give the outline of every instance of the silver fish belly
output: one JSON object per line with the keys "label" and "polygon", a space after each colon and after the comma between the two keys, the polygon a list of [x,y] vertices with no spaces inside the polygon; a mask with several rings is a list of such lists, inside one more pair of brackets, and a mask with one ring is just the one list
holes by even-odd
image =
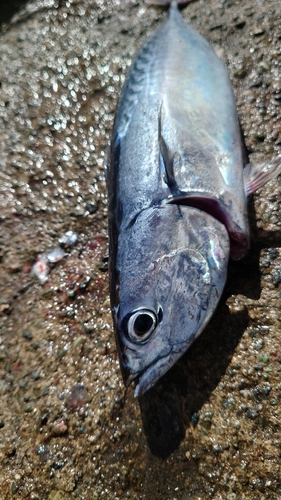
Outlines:
{"label": "silver fish belly", "polygon": [[188,348],[204,328],[215,310],[225,284],[229,257],[240,258],[245,254],[249,243],[246,196],[243,179],[243,150],[240,131],[231,84],[223,64],[207,41],[198,33],[184,22],[178,9],[173,2],[166,20],[141,49],[133,64],[123,89],[116,115],[108,174],[111,295],[114,325],[123,375],[126,385],[137,379],[135,395],[140,396],[164,374]]}

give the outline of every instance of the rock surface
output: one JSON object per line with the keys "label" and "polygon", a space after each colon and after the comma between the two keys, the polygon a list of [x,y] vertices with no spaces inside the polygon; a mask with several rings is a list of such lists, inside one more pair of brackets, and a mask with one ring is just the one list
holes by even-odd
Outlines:
{"label": "rock surface", "polygon": [[[161,10],[149,7],[141,0],[31,0],[14,4],[20,8],[9,20],[10,11],[1,17],[0,164],[0,500],[21,499],[60,500],[142,500],[276,500],[281,498],[280,466],[281,462],[281,344],[280,339],[281,253],[280,178],[257,192],[249,205],[253,245],[245,260],[230,265],[228,282],[219,307],[209,326],[190,350],[170,372],[139,402],[133,398],[133,388],[123,389],[113,334],[108,295],[107,246],[107,205],[104,175],[104,152],[109,141],[117,99],[127,70],[136,51],[165,15]],[[183,17],[211,42],[228,67],[234,85],[239,115],[251,161],[262,161],[281,151],[281,61],[280,0],[200,0],[189,5],[183,12]],[[68,229],[78,233],[78,243],[68,248],[62,260],[51,266],[47,281],[42,286],[30,272],[37,256],[56,247],[59,240]]]}

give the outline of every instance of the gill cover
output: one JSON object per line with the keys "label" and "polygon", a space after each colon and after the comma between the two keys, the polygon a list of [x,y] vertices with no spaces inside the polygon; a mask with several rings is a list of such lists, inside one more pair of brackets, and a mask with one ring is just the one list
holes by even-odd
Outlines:
{"label": "gill cover", "polygon": [[115,323],[124,380],[128,386],[134,379],[138,379],[135,395],[140,396],[154,384],[175,362],[189,347],[197,335],[199,335],[210,318],[220,298],[226,278],[229,250],[229,238],[225,226],[208,214],[193,207],[165,204],[145,210],[140,213],[135,222],[119,235],[117,269],[120,281],[117,286],[119,298],[119,305],[115,311]]}

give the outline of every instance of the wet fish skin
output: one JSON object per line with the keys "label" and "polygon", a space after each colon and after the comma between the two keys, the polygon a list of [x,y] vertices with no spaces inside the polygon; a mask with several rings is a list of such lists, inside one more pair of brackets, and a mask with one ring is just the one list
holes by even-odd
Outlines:
{"label": "wet fish skin", "polygon": [[243,149],[232,89],[226,70],[207,41],[198,33],[185,23],[173,1],[166,20],[141,49],[133,64],[123,89],[115,120],[108,174],[111,300],[116,338],[124,380],[127,385],[137,378],[135,395],[140,396],[162,376],[188,348],[204,328],[215,310],[225,284],[229,256],[240,259],[245,253],[249,244],[246,191],[243,173]]}
{"label": "wet fish skin", "polygon": [[[141,395],[143,389],[147,390],[162,375],[166,372],[191,344],[195,338],[203,329],[213,313],[225,284],[229,249],[229,240],[227,232],[223,225],[211,216],[192,207],[173,205],[162,205],[141,211],[135,223],[125,231],[120,234],[118,247],[122,249],[117,259],[117,268],[120,272],[119,280],[119,306],[115,318],[117,331],[120,336],[120,347],[123,372],[126,383],[130,383],[141,374],[136,395]],[[126,329],[127,322],[126,318],[134,311],[140,311],[143,315],[146,311],[152,311],[156,319],[157,327],[147,341],[142,335],[134,340],[128,336]]]}
{"label": "wet fish skin", "polygon": [[[243,178],[243,154],[240,131],[232,88],[228,75],[223,64],[207,41],[191,27],[186,24],[177,8],[172,7],[166,20],[142,48],[134,62],[123,90],[115,122],[114,139],[123,148],[134,148],[133,142],[139,141],[135,154],[128,155],[126,169],[119,169],[122,194],[126,199],[122,204],[122,215],[124,224],[128,223],[132,214],[137,215],[141,209],[147,208],[152,202],[173,196],[173,203],[178,198],[188,198],[188,203],[198,204],[199,197],[205,206],[211,199],[217,213],[221,210],[221,217],[226,224],[232,240],[232,257],[242,257],[248,247],[249,237],[247,214],[247,203]],[[161,121],[161,132],[162,140],[167,146],[168,158],[163,159],[168,169],[176,153],[172,171],[168,173],[168,178],[173,179],[174,189],[167,185],[160,187],[156,175],[160,169],[144,155],[151,154],[155,162],[159,161],[159,137],[159,114]],[[134,120],[136,109],[142,106],[142,121],[146,121],[148,128],[140,133],[141,125]],[[143,154],[142,159],[138,157],[142,148],[149,148]],[[150,108],[154,111],[154,115],[147,113]],[[152,179],[151,168],[156,172]],[[129,178],[126,173],[131,170],[132,174]],[[162,160],[161,169],[165,170]],[[144,144],[148,139],[151,144]]]}
{"label": "wet fish skin", "polygon": [[[205,326],[214,311],[225,284],[229,251],[229,237],[224,225],[207,212],[185,204],[196,204],[196,198],[219,204],[225,191],[217,188],[223,177],[217,166],[217,157],[222,149],[228,161],[242,162],[240,135],[231,87],[223,65],[207,42],[191,28],[187,27],[176,9],[172,9],[167,20],[144,46],[134,63],[123,92],[115,122],[111,164],[109,172],[111,269],[111,295],[116,335],[124,378],[127,384],[139,377],[136,395],[141,395],[162,376],[185,351]],[[225,88],[226,112],[231,131],[223,139],[227,146],[222,147],[220,142],[221,112],[216,120],[216,129],[212,123],[205,95],[209,93],[209,108],[217,91],[218,83],[222,78]],[[148,338],[132,339],[128,333],[127,317],[134,316],[136,310],[149,326],[150,314],[157,325]],[[206,68],[211,74],[210,89],[194,93],[194,79],[198,79],[198,61],[200,57],[204,72],[202,82],[207,79]],[[233,159],[229,153],[234,142],[240,145]],[[215,132],[205,145],[209,127]],[[242,184],[239,194],[243,204],[245,197]],[[185,53],[192,53],[184,66]],[[176,68],[184,69],[179,75]],[[175,50],[183,44],[181,51]],[[191,73],[190,64],[195,66]],[[234,194],[237,200],[237,187]],[[206,227],[205,232],[198,228]],[[196,44],[199,52],[196,56]]]}

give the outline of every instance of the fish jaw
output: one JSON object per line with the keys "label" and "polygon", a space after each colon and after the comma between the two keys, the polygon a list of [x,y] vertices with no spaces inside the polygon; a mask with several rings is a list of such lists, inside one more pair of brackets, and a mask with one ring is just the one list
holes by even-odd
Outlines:
{"label": "fish jaw", "polygon": [[185,206],[164,204],[142,211],[134,222],[119,234],[116,267],[119,279],[115,296],[119,299],[114,308],[114,322],[123,378],[126,385],[137,379],[136,396],[142,395],[179,359],[205,327],[216,307],[224,287],[226,279],[230,244],[226,227],[210,215],[196,208]]}

